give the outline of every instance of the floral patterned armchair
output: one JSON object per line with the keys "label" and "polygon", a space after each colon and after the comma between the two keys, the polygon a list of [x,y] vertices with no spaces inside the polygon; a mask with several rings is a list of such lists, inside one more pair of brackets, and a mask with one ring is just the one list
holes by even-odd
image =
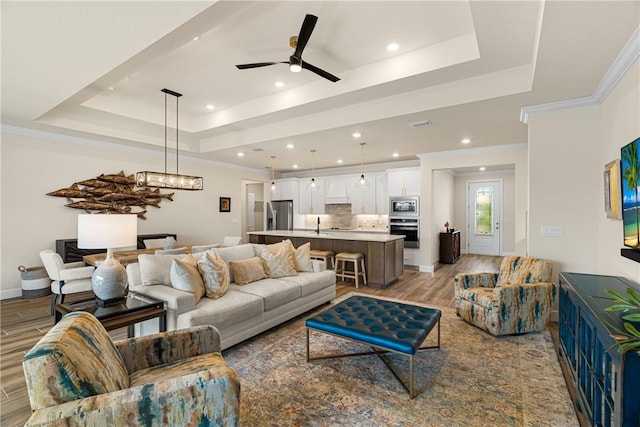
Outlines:
{"label": "floral patterned armchair", "polygon": [[191,425],[238,425],[240,385],[234,371],[226,365],[220,353],[220,339],[217,330],[211,326],[202,326],[113,342],[100,322],[89,313],[75,312],[67,315],[56,325],[24,356],[23,365],[31,406],[34,411],[26,425],[164,426]]}
{"label": "floral patterned armchair", "polygon": [[454,281],[457,315],[466,321],[487,331],[493,335],[517,334],[544,330],[557,292],[556,284],[551,283],[552,263],[545,260],[528,257],[510,256],[503,259],[499,273],[457,274]]}

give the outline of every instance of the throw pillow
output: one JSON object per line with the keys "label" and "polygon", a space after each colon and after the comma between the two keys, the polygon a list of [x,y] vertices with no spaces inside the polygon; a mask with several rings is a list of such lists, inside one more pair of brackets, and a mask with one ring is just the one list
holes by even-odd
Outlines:
{"label": "throw pillow", "polygon": [[294,259],[295,267],[296,271],[301,272],[313,272],[313,264],[311,260],[310,247],[310,242],[305,243],[297,248],[294,248],[292,243],[289,240],[289,243],[294,254]]}
{"label": "throw pillow", "polygon": [[205,288],[202,278],[198,270],[195,258],[189,256],[182,259],[183,260],[174,259],[171,266],[170,276],[171,280],[171,285],[176,289],[182,290],[193,294],[196,305],[204,294]]}
{"label": "throw pillow", "polygon": [[267,277],[261,258],[255,257],[244,259],[243,260],[231,261],[229,265],[234,278],[234,282],[239,285],[247,284]]}
{"label": "throw pillow", "polygon": [[297,275],[294,259],[294,254],[289,245],[284,242],[280,246],[276,254],[272,254],[269,250],[262,252],[262,258],[265,262],[267,269],[267,276],[274,278]]}
{"label": "throw pillow", "polygon": [[213,251],[207,251],[205,255],[196,263],[203,280],[205,288],[205,295],[213,300],[221,297],[228,291],[230,283],[230,277],[229,268],[225,261]]}

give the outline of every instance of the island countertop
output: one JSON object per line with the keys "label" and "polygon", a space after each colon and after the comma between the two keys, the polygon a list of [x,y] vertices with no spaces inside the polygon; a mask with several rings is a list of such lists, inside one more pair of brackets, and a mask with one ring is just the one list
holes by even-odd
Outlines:
{"label": "island countertop", "polygon": [[379,233],[353,232],[321,229],[319,234],[311,230],[277,230],[248,232],[249,242],[260,244],[273,244],[289,238],[296,248],[309,242],[312,250],[328,250],[336,254],[343,252],[362,253],[365,257],[367,285],[373,288],[385,288],[396,282],[404,270],[404,235],[393,235],[385,233]]}
{"label": "island countertop", "polygon": [[404,239],[404,235],[395,235],[377,232],[378,233],[356,232],[350,232],[327,230],[321,230],[319,234],[314,231],[304,230],[270,230],[268,231],[261,231],[247,232],[248,235],[267,236],[272,236],[290,238],[324,239],[333,240],[348,240],[368,242],[380,242],[384,243]]}

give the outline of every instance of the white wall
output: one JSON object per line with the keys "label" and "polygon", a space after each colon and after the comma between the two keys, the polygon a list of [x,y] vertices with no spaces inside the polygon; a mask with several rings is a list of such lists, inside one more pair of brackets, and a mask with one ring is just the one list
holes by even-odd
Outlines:
{"label": "white wall", "polygon": [[[444,224],[449,221],[450,226],[455,228],[456,221],[454,210],[454,199],[455,195],[454,186],[454,177],[451,171],[447,170],[434,170],[432,173],[432,192],[433,196],[432,215],[432,222],[430,228],[431,232],[436,236],[441,232],[446,231]],[[432,252],[436,258],[439,258],[439,239],[434,238],[432,241]]]}
{"label": "white wall", "polygon": [[[421,223],[434,224],[433,211],[438,196],[434,193],[433,182],[433,171],[444,169],[485,166],[504,166],[508,165],[514,167],[514,183],[513,200],[514,212],[513,216],[514,238],[514,254],[527,254],[527,226],[528,177],[527,144],[514,144],[505,146],[489,147],[482,149],[469,149],[435,153],[427,153],[419,155],[421,162]],[[420,265],[421,271],[432,271],[438,256],[436,249],[438,235],[434,230],[423,227],[421,231]],[[456,217],[456,222],[460,223],[461,219]]]}
{"label": "white wall", "polygon": [[[84,211],[65,207],[66,199],[46,195],[46,193],[69,186],[75,182],[96,177],[100,174],[116,173],[123,169],[127,175],[142,170],[164,170],[164,154],[98,143],[87,145],[70,142],[74,138],[65,138],[61,141],[11,133],[11,128],[3,128],[1,152],[1,192],[2,214],[0,298],[20,296],[21,283],[17,267],[22,264],[28,266],[42,265],[38,255],[40,249],[55,249],[55,239],[73,238],[77,237],[77,215]],[[241,235],[242,202],[245,196],[242,179],[265,182],[269,179],[268,171],[234,167],[180,156],[180,169],[182,173],[204,176],[204,191],[175,191],[174,202],[163,200],[160,204],[161,208],[147,207],[147,220],[138,220],[138,233],[176,233],[180,244],[203,244],[221,241],[224,235]],[[220,195],[232,197],[231,213],[218,212]],[[172,164],[169,160],[169,172]]]}
{"label": "white wall", "polygon": [[[640,135],[640,72],[638,60],[601,105],[535,114],[529,121],[530,195],[530,217],[531,233],[529,246],[531,255],[553,260],[555,264],[555,278],[560,271],[578,271],[587,273],[619,275],[636,281],[640,279],[640,264],[619,256],[622,245],[622,220],[607,219],[604,209],[603,184],[604,165],[619,157],[621,147]],[[540,229],[542,225],[563,227],[563,237],[541,237]]]}
{"label": "white wall", "polygon": [[467,202],[467,181],[502,180],[502,221],[501,225],[502,237],[502,255],[509,255],[515,253],[515,174],[513,170],[506,170],[504,171],[491,171],[460,174],[455,176],[455,181],[454,192],[455,196],[454,205],[455,228],[463,230],[461,234],[461,247],[464,254],[467,250],[467,244],[468,238],[466,230]]}

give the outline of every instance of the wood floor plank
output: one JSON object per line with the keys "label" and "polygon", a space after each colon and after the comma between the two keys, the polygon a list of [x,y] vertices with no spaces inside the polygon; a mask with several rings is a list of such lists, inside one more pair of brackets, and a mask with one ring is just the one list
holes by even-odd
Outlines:
{"label": "wood floor plank", "polygon": [[[0,403],[2,407],[0,418],[0,425],[14,426],[23,425],[31,413],[22,366],[22,357],[53,325],[53,318],[50,314],[51,296],[26,299],[18,298],[0,301],[0,375]],[[353,283],[337,282],[337,292],[339,296],[352,291],[413,301],[441,307],[455,307],[453,281],[455,274],[465,272],[498,271],[502,257],[471,255],[462,255],[456,264],[437,266],[435,273],[426,273],[407,269],[397,282],[386,289],[373,289],[363,286],[355,290]],[[126,328],[109,332],[113,340],[126,338]],[[91,295],[84,293],[67,297],[69,301],[84,298]]]}

